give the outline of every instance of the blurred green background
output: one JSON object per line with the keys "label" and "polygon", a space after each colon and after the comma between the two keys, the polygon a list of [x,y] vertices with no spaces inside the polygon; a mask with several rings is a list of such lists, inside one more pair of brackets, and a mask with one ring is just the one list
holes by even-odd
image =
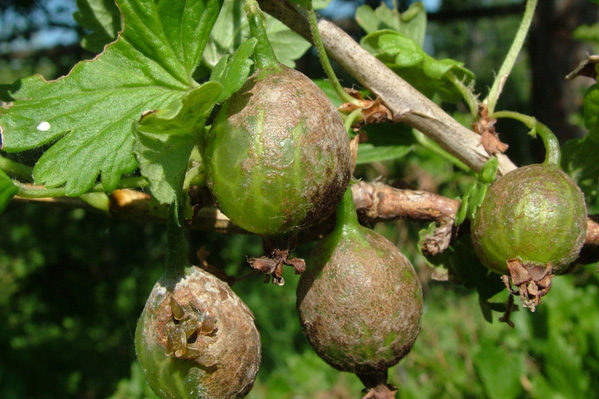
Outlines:
{"label": "blurred green background", "polygon": [[[153,285],[161,274],[165,246],[164,225],[113,220],[91,211],[43,205],[12,203],[0,217],[0,393],[2,399],[45,398],[133,399],[154,398],[135,360],[133,341],[136,320]],[[513,315],[514,330],[502,323],[483,321],[476,293],[453,284],[431,280],[431,270],[416,249],[420,224],[397,222],[375,227],[410,257],[422,281],[426,300],[421,333],[411,353],[390,371],[390,382],[398,387],[400,398],[593,398],[599,391],[599,272],[598,265],[581,266],[574,275],[555,278],[552,290],[535,313],[520,310]],[[295,288],[298,278],[287,269],[284,288],[265,283],[257,274],[232,286],[253,311],[262,337],[263,357],[260,373],[249,398],[359,398],[362,385],[355,376],[333,370],[315,355],[302,335],[295,307]],[[75,43],[83,32],[58,18],[72,12],[75,1],[0,1],[0,85],[37,72],[49,79],[62,75],[79,59],[91,57]],[[425,49],[439,58],[447,56],[463,61],[476,73],[478,90],[486,92],[519,24],[518,1],[432,1]],[[583,84],[558,82],[562,109],[555,123],[534,112],[539,108],[539,70],[534,69],[538,48],[529,48],[520,59],[501,99],[500,106],[536,115],[560,134],[562,140],[581,135],[579,111]],[[417,147],[399,160],[359,167],[357,175],[371,180],[380,176],[397,185],[433,191],[456,198],[473,179],[427,149]],[[261,244],[259,238],[245,235],[230,236],[189,232],[193,252],[203,246],[210,251],[208,261],[236,277],[247,275],[246,256],[260,256]],[[588,21],[580,17],[566,27],[563,18],[580,13],[587,19],[587,0],[567,2],[573,9],[560,9],[565,2],[540,0],[540,16],[531,35],[531,44],[542,46],[539,32],[545,32],[545,46],[559,46],[550,36],[565,33],[572,53],[560,55],[576,65],[578,51],[592,48],[571,39],[575,27]],[[530,163],[541,156],[540,144],[531,142],[523,130],[505,122],[497,130],[511,132],[502,137],[511,145],[509,155],[518,163]],[[316,79],[321,72],[312,52],[298,61],[298,67]],[[46,43],[30,33],[36,28],[67,39]],[[340,25],[359,37],[360,29],[349,20],[339,20]],[[296,254],[306,257],[311,245],[302,245]],[[448,110],[458,114],[466,109],[455,105]],[[486,10],[482,16],[472,10]],[[75,42],[67,42],[72,32]]]}

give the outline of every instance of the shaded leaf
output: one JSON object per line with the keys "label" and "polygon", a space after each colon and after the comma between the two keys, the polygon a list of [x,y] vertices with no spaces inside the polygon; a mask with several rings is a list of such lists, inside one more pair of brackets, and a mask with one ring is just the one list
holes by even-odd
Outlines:
{"label": "shaded leaf", "polygon": [[323,9],[327,7],[331,2],[331,0],[312,0],[312,5],[315,10]]}
{"label": "shaded leaf", "polygon": [[290,0],[291,2],[296,4],[306,9],[308,9],[312,8],[312,0]]}
{"label": "shaded leaf", "polygon": [[251,58],[257,39],[253,38],[249,38],[241,44],[232,56],[228,55],[222,58],[213,69],[210,78],[211,81],[219,82],[224,87],[217,101],[218,102],[224,101],[241,88],[249,75],[253,62]]}
{"label": "shaded leaf", "polygon": [[365,125],[362,129],[367,137],[367,142],[359,145],[356,164],[362,164],[392,160],[401,158],[410,152],[414,147],[416,141],[412,133],[412,129],[404,125],[389,123],[371,124]]}
{"label": "shaded leaf", "polygon": [[222,91],[222,85],[217,82],[207,82],[201,86],[188,92],[185,96],[172,102],[168,107],[146,115],[134,127],[136,140],[134,148],[138,160],[141,173],[150,183],[150,190],[153,196],[161,203],[173,203],[183,188],[183,183],[191,150],[198,141],[206,119],[209,113]]}
{"label": "shaded leaf", "polygon": [[459,102],[463,96],[453,82],[455,80],[460,81],[463,85],[468,86],[473,82],[474,74],[463,66],[463,63],[449,59],[438,60],[426,54],[416,42],[402,34],[392,30],[383,30],[369,34],[361,39],[361,43],[364,48],[383,62],[413,86],[429,97],[439,95],[442,101]]}
{"label": "shaded leaf", "polygon": [[374,10],[366,4],[357,8],[355,17],[358,24],[369,34],[381,30],[389,29],[400,33],[411,39],[421,46],[423,44],[426,31],[426,25],[427,21],[425,8],[423,2],[416,2],[411,4],[407,10],[401,13],[388,7],[384,2]]}
{"label": "shaded leaf", "polygon": [[586,91],[584,99],[583,108],[583,114],[585,127],[589,130],[589,134],[592,139],[599,141],[599,84],[594,84]]}
{"label": "shaded leaf", "polygon": [[78,11],[73,14],[75,21],[86,30],[91,32],[85,35],[81,41],[81,46],[88,51],[96,53],[101,52],[105,45],[115,40],[119,31],[122,29],[122,19],[118,8],[114,0],[77,0]]}
{"label": "shaded leaf", "polygon": [[48,82],[38,75],[22,80],[17,91],[9,94],[16,99],[10,108],[1,110],[0,123],[4,131],[4,150],[18,152],[54,143],[40,158],[34,169],[33,175],[36,183],[52,187],[66,185],[67,195],[76,196],[89,191],[100,174],[104,190],[109,191],[115,188],[122,175],[134,171],[136,164],[132,149],[134,138],[131,125],[146,110],[161,109],[197,85],[190,77],[199,61],[207,41],[209,32],[217,17],[221,2],[217,0],[199,0],[192,2],[181,0],[119,0],[118,4],[127,25],[117,41],[108,45],[103,53],[93,60],[78,63],[67,76]]}
{"label": "shaded leaf", "polygon": [[16,187],[11,179],[4,171],[0,170],[0,215],[6,207],[13,197],[18,192],[18,188]]}
{"label": "shaded leaf", "polygon": [[[242,1],[232,0],[225,0],[220,14],[213,28],[202,60],[204,65],[211,69],[225,56],[234,52],[246,38],[250,37],[249,26],[244,11]],[[299,35],[292,31],[281,22],[266,14],[266,25],[267,35],[279,62],[291,67],[295,66],[295,60],[302,56],[311,45]]]}
{"label": "shaded leaf", "polygon": [[562,148],[562,167],[577,183],[585,195],[585,199],[589,213],[594,214],[599,212],[599,162],[597,162],[596,157],[599,152],[599,141],[595,141],[588,135],[581,139],[576,139],[568,140]]}
{"label": "shaded leaf", "polygon": [[386,146],[378,147],[368,143],[359,144],[358,154],[356,162],[357,165],[392,160],[400,158],[404,156],[411,151],[412,147],[398,146]]}
{"label": "shaded leaf", "polygon": [[524,353],[509,353],[495,342],[488,340],[481,341],[473,355],[474,364],[477,374],[482,382],[488,397],[492,399],[510,399],[518,397],[522,392],[522,386],[520,381],[520,377],[524,371]]}
{"label": "shaded leaf", "polygon": [[336,108],[343,104],[345,102],[340,99],[332,85],[328,79],[314,79],[313,81],[327,96],[332,103]]}
{"label": "shaded leaf", "polygon": [[[468,288],[475,288],[479,295],[479,300],[484,306],[481,305],[481,311],[488,312],[486,308],[493,309],[492,305],[487,303],[493,296],[502,291],[505,287],[502,282],[499,275],[491,272],[482,264],[476,255],[470,236],[469,231],[464,231],[456,238],[452,241],[448,249],[438,255],[432,256],[423,253],[428,263],[433,267],[442,267],[448,270],[456,282]],[[423,242],[427,235],[434,231],[435,224],[431,223],[428,228],[420,231],[418,247],[421,248]]]}

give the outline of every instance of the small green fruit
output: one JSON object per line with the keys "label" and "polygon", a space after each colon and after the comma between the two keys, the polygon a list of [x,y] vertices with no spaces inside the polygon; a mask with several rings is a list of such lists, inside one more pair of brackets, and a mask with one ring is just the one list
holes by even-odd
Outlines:
{"label": "small green fruit", "polygon": [[292,232],[312,225],[327,217],[334,211],[348,184],[351,171],[351,160],[348,135],[336,110],[323,92],[309,79],[299,72],[281,65],[279,68],[259,70],[249,78],[244,87],[221,107],[206,138],[205,157],[208,185],[222,210],[235,224],[251,232],[268,236],[273,236]]}
{"label": "small green fruit", "polygon": [[242,398],[248,393],[252,386],[259,367],[261,350],[259,334],[251,312],[226,284],[214,276],[196,267],[187,268],[184,277],[172,281],[164,277],[156,283],[147,301],[137,326],[135,341],[136,353],[149,385],[163,399],[221,399]]}
{"label": "small green fruit", "polygon": [[493,271],[500,274],[508,274],[507,261],[518,260],[524,265],[546,268],[550,264],[553,273],[561,273],[571,262],[576,259],[585,240],[587,224],[587,215],[584,196],[574,181],[557,166],[549,164],[534,164],[519,168],[498,179],[490,186],[480,207],[477,211],[471,226],[471,235],[475,250],[483,264]]}
{"label": "small green fruit", "polygon": [[320,357],[337,369],[356,373],[369,389],[385,389],[387,369],[395,364],[409,352],[419,333],[422,310],[422,293],[420,283],[409,260],[389,241],[378,233],[358,225],[350,194],[347,202],[347,193],[337,214],[337,226],[333,233],[320,242],[310,256],[306,271],[300,278],[297,290],[297,304],[302,327],[311,345]]}

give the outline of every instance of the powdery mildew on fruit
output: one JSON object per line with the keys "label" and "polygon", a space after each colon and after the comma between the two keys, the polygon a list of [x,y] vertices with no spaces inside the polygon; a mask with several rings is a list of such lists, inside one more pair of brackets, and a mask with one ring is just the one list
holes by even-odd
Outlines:
{"label": "powdery mildew on fruit", "polygon": [[489,188],[472,224],[472,239],[477,254],[483,263],[497,273],[508,274],[507,261],[518,258],[522,263],[544,267],[551,262],[554,274],[563,271],[578,255],[585,239],[587,224],[587,213],[583,194],[573,180],[557,166],[538,164],[533,164],[516,169],[494,182]]}
{"label": "powdery mildew on fruit", "polygon": [[422,294],[420,284],[410,263],[393,244],[377,233],[362,227],[359,233],[354,232],[339,240],[335,237],[330,238],[316,248],[308,263],[308,270],[302,275],[298,287],[298,307],[302,326],[313,348],[322,358],[337,369],[353,372],[362,377],[375,374],[386,376],[386,369],[395,364],[409,352],[420,330],[420,320],[422,313]]}
{"label": "powdery mildew on fruit", "polygon": [[[185,277],[176,283],[163,279],[156,284],[149,297],[139,322],[136,334],[136,351],[147,379],[154,390],[163,398],[197,399],[201,398],[220,399],[240,398],[245,396],[252,387],[260,362],[261,351],[259,334],[254,323],[254,316],[244,303],[233,292],[228,285],[212,275],[194,266],[186,273]],[[200,348],[201,354],[195,359],[181,358],[166,354],[168,327],[172,323],[173,313],[168,301],[171,296],[183,308],[196,310],[203,317],[216,320],[215,329],[208,334],[195,337],[193,344]]]}
{"label": "powdery mildew on fruit", "polygon": [[335,209],[348,184],[351,171],[351,159],[348,136],[336,110],[323,92],[309,79],[298,71],[281,66],[280,71],[262,70],[250,77],[242,89],[223,105],[216,118],[208,138],[205,154],[209,187],[216,198],[221,209],[234,223],[247,230],[261,235],[276,235],[301,229],[314,224],[330,215]]}

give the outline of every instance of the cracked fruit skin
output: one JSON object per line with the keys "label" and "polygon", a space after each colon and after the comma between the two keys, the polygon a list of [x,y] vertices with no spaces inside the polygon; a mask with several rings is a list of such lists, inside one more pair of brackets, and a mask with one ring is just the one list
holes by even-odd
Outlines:
{"label": "cracked fruit skin", "polygon": [[[196,267],[187,268],[183,278],[170,280],[164,277],[156,283],[147,301],[137,326],[135,340],[136,353],[149,385],[161,399],[224,399],[244,397],[252,387],[261,360],[261,349],[259,333],[254,323],[253,314],[228,285],[214,276]],[[209,321],[199,328],[199,332],[184,340],[179,348],[194,348],[196,352],[189,350],[184,353],[167,354],[169,328],[182,324],[173,323],[171,297],[186,311],[191,310],[192,316]]]}
{"label": "cracked fruit skin", "polygon": [[348,136],[336,110],[326,96],[311,80],[301,73],[281,65],[279,68],[258,70],[232,98],[225,102],[217,114],[206,141],[205,156],[208,185],[222,211],[237,225],[248,231],[265,236],[275,236],[299,230],[319,222],[334,211],[348,184],[351,171],[351,159]]}
{"label": "cracked fruit skin", "polygon": [[587,224],[587,214],[584,195],[572,179],[556,165],[534,164],[519,168],[498,179],[490,186],[482,203],[471,225],[471,235],[475,250],[482,263],[495,272],[501,274],[508,274],[506,260],[518,259],[524,263],[543,267],[551,263],[554,273],[558,274],[576,259],[585,240]]}
{"label": "cracked fruit skin", "polygon": [[354,223],[338,225],[334,232],[319,243],[310,256],[306,270],[301,276],[297,289],[297,305],[302,327],[310,343],[319,356],[332,366],[340,370],[356,373],[364,381],[370,376],[381,376],[375,383],[385,383],[387,368],[393,366],[409,352],[419,333],[422,310],[422,292],[420,283],[410,262],[392,243],[378,233],[358,225],[356,218]]}

